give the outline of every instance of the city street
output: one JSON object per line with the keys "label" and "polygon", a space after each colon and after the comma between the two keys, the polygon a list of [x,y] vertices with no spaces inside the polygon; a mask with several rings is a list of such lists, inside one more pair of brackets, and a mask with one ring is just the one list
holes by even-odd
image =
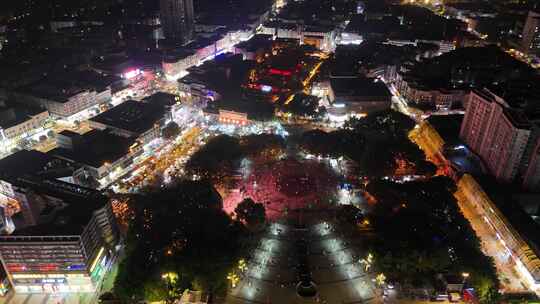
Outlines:
{"label": "city street", "polygon": [[466,204],[458,196],[458,204],[465,217],[471,224],[481,242],[483,252],[487,255],[493,257],[497,268],[502,288],[505,292],[527,292],[528,288],[523,283],[515,268],[515,265],[509,254],[508,250],[497,237],[497,234],[487,221],[483,219],[486,217],[478,212],[479,210]]}

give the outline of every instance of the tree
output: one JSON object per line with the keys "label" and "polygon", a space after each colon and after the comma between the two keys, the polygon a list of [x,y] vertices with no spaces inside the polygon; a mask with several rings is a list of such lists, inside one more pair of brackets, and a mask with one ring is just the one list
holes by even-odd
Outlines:
{"label": "tree", "polygon": [[171,139],[177,136],[180,132],[180,128],[177,123],[173,122],[169,122],[163,129],[162,132],[162,136],[166,139]]}
{"label": "tree", "polygon": [[118,297],[130,303],[140,300],[167,300],[171,290],[161,279],[164,273],[178,274],[179,279],[174,281],[174,291],[197,287],[210,294],[225,293],[227,286],[226,275],[235,264],[242,252],[242,240],[246,235],[246,230],[240,222],[232,220],[223,210],[221,197],[210,183],[202,181],[185,181],[179,181],[171,188],[161,189],[132,197],[131,207],[134,213],[126,241],[126,258],[121,262],[115,283],[114,290]]}
{"label": "tree", "polygon": [[455,182],[446,177],[434,177],[424,181],[417,181],[400,184],[388,181],[372,181],[367,187],[368,192],[378,200],[370,219],[378,237],[372,245],[376,258],[375,266],[385,273],[390,279],[418,286],[427,284],[438,273],[470,273],[469,282],[478,292],[480,299],[486,299],[483,303],[488,303],[496,295],[499,284],[492,259],[482,253],[480,243],[468,221],[464,218],[453,195],[456,190]]}
{"label": "tree", "polygon": [[297,93],[294,97],[289,104],[283,107],[283,110],[292,114],[303,117],[319,118],[323,116],[326,112],[324,108],[319,108],[319,98],[315,96],[309,95],[302,93]]}
{"label": "tree", "polygon": [[251,198],[247,198],[240,202],[235,209],[235,212],[239,220],[240,220],[246,223],[248,227],[252,228],[256,228],[260,227],[265,223],[266,219],[265,206],[261,203],[255,203]]}
{"label": "tree", "polygon": [[352,205],[341,205],[337,211],[337,218],[342,222],[350,224],[355,225],[361,222],[364,218],[364,216],[361,210],[356,207]]}
{"label": "tree", "polygon": [[206,143],[207,144],[193,154],[186,164],[186,171],[190,174],[195,174],[205,179],[210,179],[215,181],[219,181],[228,175],[229,172],[234,169],[237,162],[243,155],[243,152],[238,138],[226,135],[221,135],[213,138]]}

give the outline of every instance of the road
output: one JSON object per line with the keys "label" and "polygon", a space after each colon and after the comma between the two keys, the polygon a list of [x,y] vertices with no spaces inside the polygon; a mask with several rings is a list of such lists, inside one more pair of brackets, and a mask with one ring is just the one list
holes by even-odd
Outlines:
{"label": "road", "polygon": [[479,238],[481,242],[482,250],[487,256],[490,256],[494,258],[502,288],[506,292],[528,292],[527,287],[523,284],[521,279],[514,267],[513,261],[510,257],[506,248],[498,238],[495,231],[488,222],[484,220],[484,215],[477,209],[464,202],[458,193],[457,197],[459,206],[464,216],[470,223],[476,234]]}

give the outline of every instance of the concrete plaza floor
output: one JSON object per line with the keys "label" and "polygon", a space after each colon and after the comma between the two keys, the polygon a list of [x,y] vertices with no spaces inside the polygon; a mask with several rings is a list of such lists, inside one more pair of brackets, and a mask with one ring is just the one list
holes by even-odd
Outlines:
{"label": "concrete plaza floor", "polygon": [[[267,231],[261,236],[258,246],[253,251],[248,263],[248,270],[244,273],[237,287],[231,290],[227,298],[227,303],[336,303],[382,303],[382,298],[378,295],[373,278],[373,274],[364,271],[364,266],[358,261],[368,255],[362,247],[361,238],[352,238],[346,233],[341,231],[336,224],[330,221],[317,220],[299,228],[293,224],[286,224],[282,221],[278,223],[271,224]],[[312,279],[317,287],[317,296],[310,298],[303,298],[297,295],[296,286],[298,282],[297,260],[297,246],[299,238],[307,242],[307,258]]]}

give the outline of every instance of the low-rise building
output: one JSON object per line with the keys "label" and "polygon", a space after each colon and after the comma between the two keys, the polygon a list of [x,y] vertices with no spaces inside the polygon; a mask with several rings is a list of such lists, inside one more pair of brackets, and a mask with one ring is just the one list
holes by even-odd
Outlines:
{"label": "low-rise building", "polygon": [[[34,134],[40,131],[42,131],[45,123],[49,118],[49,113],[46,109],[31,107],[9,106],[11,107],[0,107],[0,145],[3,147],[8,148],[13,144],[20,139]],[[0,151],[3,150],[1,147]]]}
{"label": "low-rise building", "polygon": [[400,72],[395,73],[395,86],[398,91],[407,101],[417,105],[430,107],[434,110],[449,110],[449,109],[461,106],[464,101],[466,91],[461,89],[434,86],[421,82],[423,81],[411,76]]}
{"label": "low-rise building", "polygon": [[73,176],[76,183],[89,187],[97,188],[110,182],[112,177],[117,173],[121,172],[132,164],[135,158],[143,153],[143,149],[137,149],[141,145],[135,137],[126,137],[115,134],[108,130],[93,130],[82,135],[68,131],[64,131],[58,134],[56,138],[58,147],[48,152],[49,154],[74,164],[75,169]]}
{"label": "low-rise building", "polygon": [[111,87],[117,83],[118,79],[113,76],[105,76],[89,71],[68,73],[59,77],[51,77],[17,89],[12,94],[15,101],[32,106],[47,109],[52,116],[64,119],[67,119],[93,106],[109,102],[112,97]]}
{"label": "low-rise building", "polygon": [[162,104],[149,102],[129,100],[113,108],[90,119],[89,124],[91,128],[101,130],[108,129],[113,132],[124,137],[135,137],[141,145],[135,150],[142,149],[142,146],[147,144],[160,136],[160,132],[165,123],[171,119],[171,112],[170,108]]}
{"label": "low-rise building", "polygon": [[499,207],[485,191],[481,185],[470,175],[466,174],[457,183],[458,189],[455,195],[459,203],[461,208],[471,208],[479,214],[484,216],[484,220],[495,230],[496,234],[505,250],[499,254],[509,256],[509,265],[516,269],[520,277],[524,279],[527,287],[533,290],[538,290],[540,287],[540,260],[536,247],[529,242],[528,238],[518,231],[515,226],[516,222],[511,223],[505,214],[502,213]]}
{"label": "low-rise building", "polygon": [[329,101],[334,105],[329,109],[329,114],[336,115],[340,115],[339,113],[343,112],[347,114],[367,114],[379,111],[390,109],[392,95],[383,82],[370,78],[358,78],[332,78],[330,81]]}

